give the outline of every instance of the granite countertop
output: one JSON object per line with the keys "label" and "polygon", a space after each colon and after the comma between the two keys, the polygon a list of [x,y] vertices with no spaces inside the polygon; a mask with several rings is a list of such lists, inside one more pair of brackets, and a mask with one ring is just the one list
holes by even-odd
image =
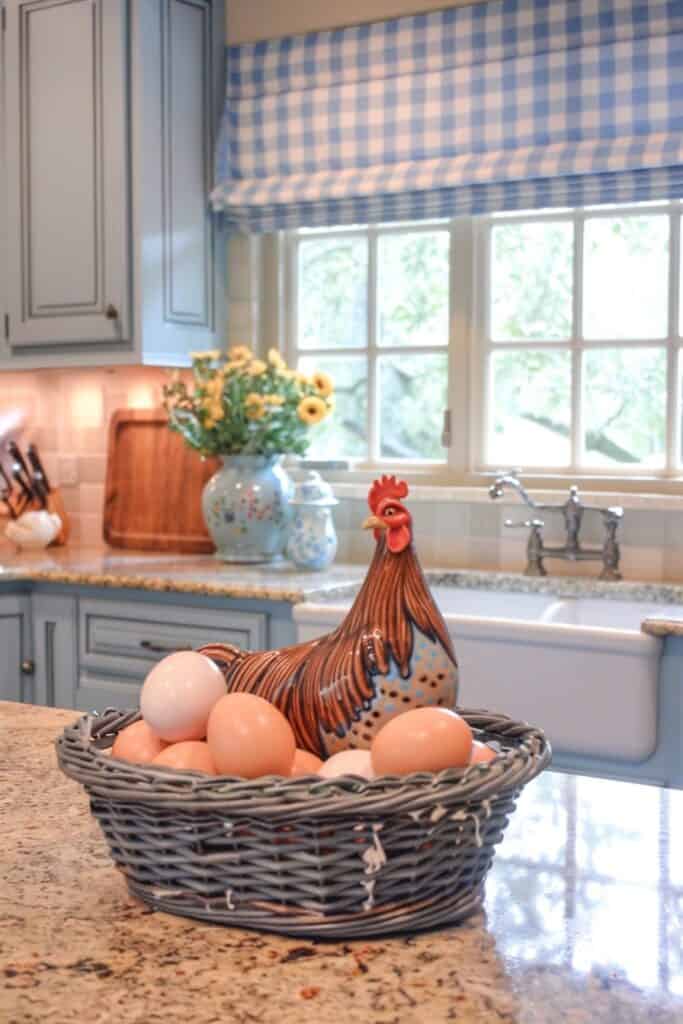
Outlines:
{"label": "granite countertop", "polygon": [[269,565],[226,564],[209,555],[191,555],[104,548],[83,548],[71,544],[65,547],[17,554],[0,551],[0,583],[20,580],[29,581],[192,594],[233,598],[279,601],[295,604],[308,600],[320,600],[332,593],[341,598],[354,591],[353,586],[362,580],[367,570],[366,566],[334,565],[325,572],[302,572],[286,561]]}
{"label": "granite countertop", "polygon": [[[322,572],[302,572],[286,561],[269,565],[237,565],[220,562],[210,555],[190,555],[70,545],[63,548],[52,548],[45,551],[14,553],[7,548],[0,550],[0,582],[28,581],[179,593],[232,598],[280,601],[295,604],[304,602],[347,603],[354,597],[367,572],[367,564],[336,564]],[[683,630],[683,584],[636,581],[603,582],[596,579],[557,576],[527,577],[520,573],[462,569],[429,569],[425,572],[430,585],[505,592],[550,594],[560,597],[597,597],[609,600],[634,601],[681,606],[681,622],[667,611],[661,618],[649,620],[647,631],[659,637]]]}
{"label": "granite countertop", "polygon": [[487,882],[486,912],[455,928],[410,937],[339,943],[304,941],[224,928],[151,911],[128,896],[122,876],[113,868],[83,791],[56,769],[53,739],[76,712],[0,703],[0,768],[3,780],[3,835],[0,847],[0,887],[4,927],[0,931],[0,1019],[7,1024],[79,1024],[85,1017],[93,1024],[163,1024],[180,1020],[200,1024],[440,1024],[451,1020],[476,1024],[630,1024],[683,1022],[683,792],[546,772],[525,789]]}
{"label": "granite countertop", "polygon": [[682,611],[682,619],[668,618],[658,618],[654,617],[644,620],[641,627],[643,632],[655,637],[676,636],[683,636],[683,608]]}

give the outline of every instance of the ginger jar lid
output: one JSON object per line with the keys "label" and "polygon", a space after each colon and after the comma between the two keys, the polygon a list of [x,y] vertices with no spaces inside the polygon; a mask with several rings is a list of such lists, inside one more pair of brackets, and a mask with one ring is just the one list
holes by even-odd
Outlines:
{"label": "ginger jar lid", "polygon": [[331,485],[324,480],[316,470],[308,470],[305,478],[297,483],[294,490],[294,495],[290,502],[291,505],[300,506],[316,507],[320,508],[336,506],[339,502],[334,496]]}

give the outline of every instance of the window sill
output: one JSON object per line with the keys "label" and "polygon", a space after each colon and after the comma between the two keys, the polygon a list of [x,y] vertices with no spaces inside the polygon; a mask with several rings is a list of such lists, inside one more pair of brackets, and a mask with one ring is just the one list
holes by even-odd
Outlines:
{"label": "window sill", "polygon": [[[540,503],[561,503],[572,483],[576,483],[580,489],[582,502],[603,507],[618,505],[630,510],[663,511],[683,511],[683,480],[673,481],[652,480],[648,481],[609,481],[609,488],[605,483],[579,477],[563,480],[553,480],[551,487],[548,480],[524,476],[523,481],[532,498]],[[470,477],[465,483],[421,481],[416,473],[398,468],[395,472],[399,478],[405,477],[410,485],[410,499],[417,502],[490,504],[488,489],[494,474],[477,475],[479,482]],[[336,498],[366,500],[369,487],[380,472],[323,472],[323,476],[332,484]],[[511,492],[504,500],[505,504],[522,504],[518,496]]]}

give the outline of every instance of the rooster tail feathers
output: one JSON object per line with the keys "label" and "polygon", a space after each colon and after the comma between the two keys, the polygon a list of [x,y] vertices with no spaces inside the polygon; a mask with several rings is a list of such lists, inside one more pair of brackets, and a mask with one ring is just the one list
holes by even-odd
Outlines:
{"label": "rooster tail feathers", "polygon": [[244,660],[250,653],[230,644],[213,643],[204,646],[198,649],[198,653],[202,654],[214,662],[226,678],[238,663]]}

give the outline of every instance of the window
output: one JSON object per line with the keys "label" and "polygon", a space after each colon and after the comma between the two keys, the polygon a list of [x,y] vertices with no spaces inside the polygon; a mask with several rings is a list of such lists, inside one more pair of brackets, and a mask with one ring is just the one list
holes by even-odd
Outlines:
{"label": "window", "polygon": [[311,452],[312,457],[346,456],[367,463],[402,460],[445,463],[446,455],[441,443],[444,412],[448,405],[448,366],[450,323],[451,230],[447,223],[427,225],[298,233],[291,238],[290,259],[294,292],[292,333],[294,354],[303,373],[320,367],[335,379],[337,407],[333,418],[320,430]]}
{"label": "window", "polygon": [[[681,203],[660,203],[475,218],[396,226],[296,232],[288,238],[290,355],[305,373],[315,365],[332,373],[338,387],[338,411],[316,441],[313,457],[346,457],[362,468],[408,462],[465,479],[470,474],[514,465],[535,472],[592,476],[681,477],[681,346],[683,342],[683,282],[680,257]],[[444,410],[450,409],[451,448],[442,447]]]}

